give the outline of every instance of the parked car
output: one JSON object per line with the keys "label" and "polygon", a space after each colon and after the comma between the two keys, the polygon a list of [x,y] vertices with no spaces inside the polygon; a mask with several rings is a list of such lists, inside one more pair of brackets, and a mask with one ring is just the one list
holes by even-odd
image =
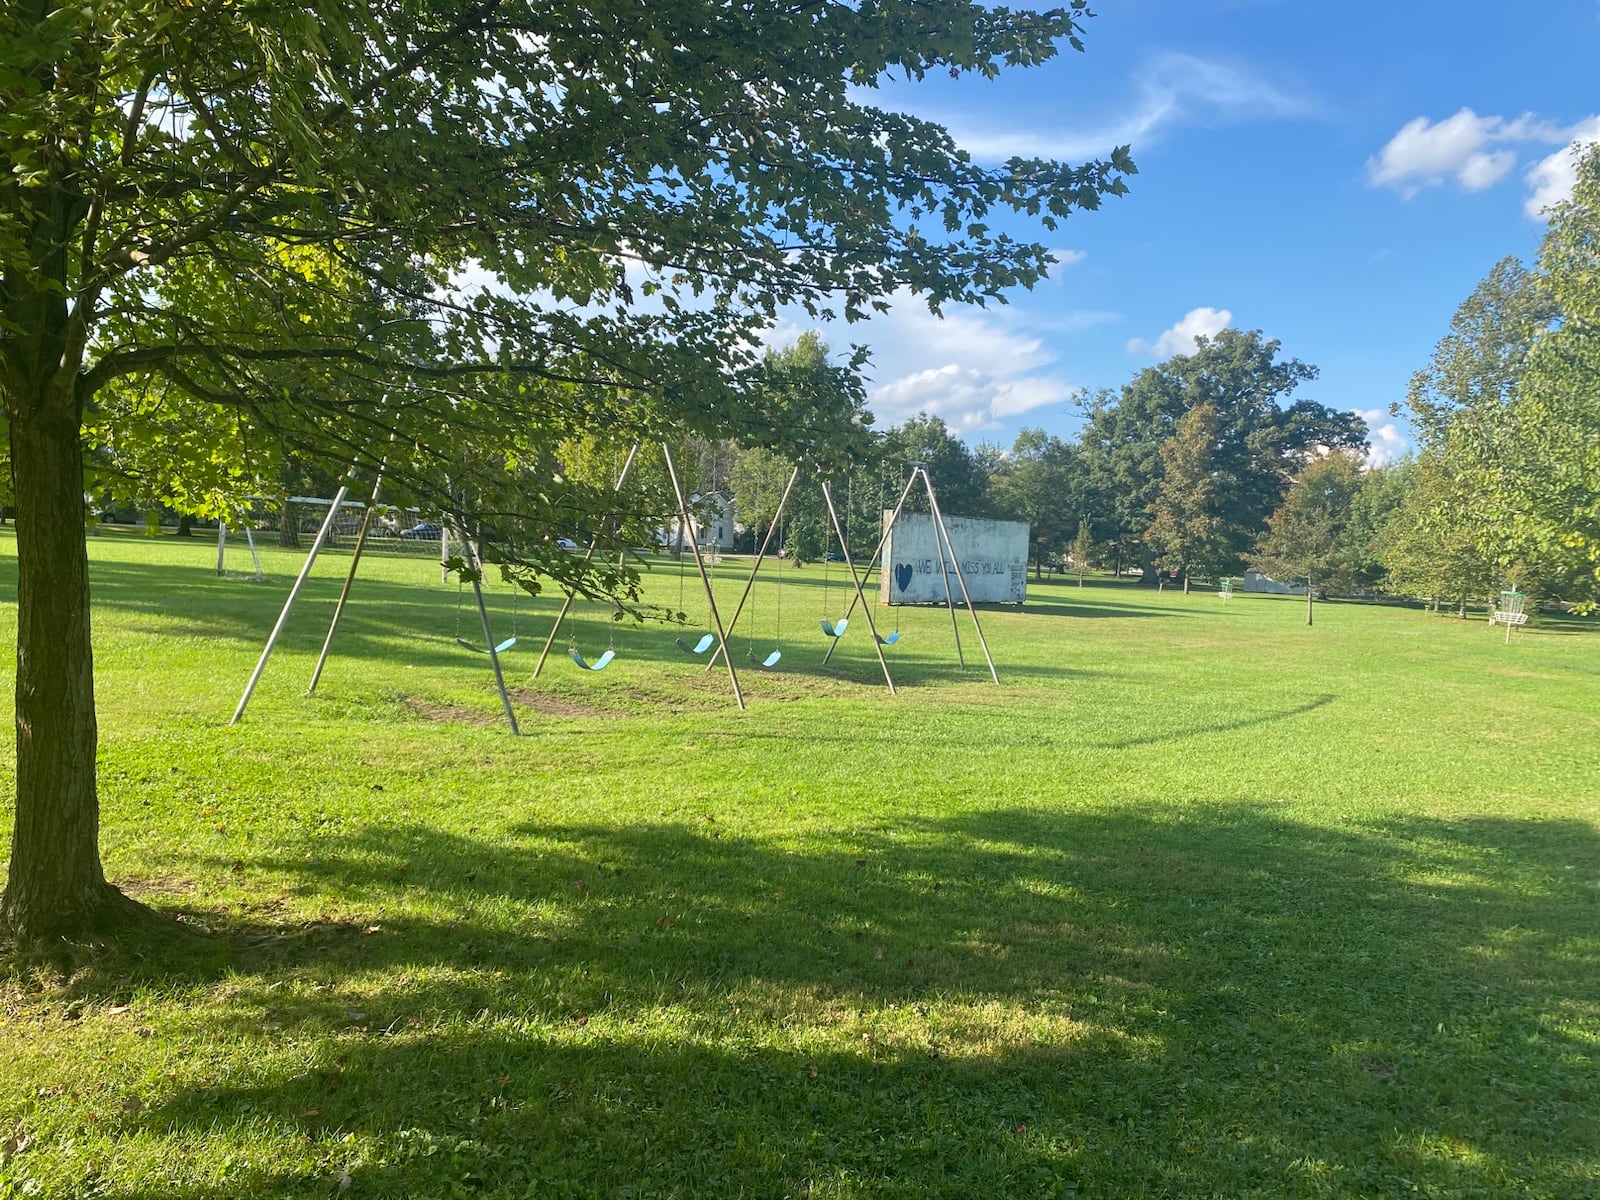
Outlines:
{"label": "parked car", "polygon": [[440,538],[442,531],[442,526],[436,522],[422,522],[408,529],[402,530],[398,536],[403,539],[414,540],[427,540]]}
{"label": "parked car", "polygon": [[573,551],[578,551],[580,548],[577,542],[570,538],[562,537],[557,540],[557,545],[564,550]]}

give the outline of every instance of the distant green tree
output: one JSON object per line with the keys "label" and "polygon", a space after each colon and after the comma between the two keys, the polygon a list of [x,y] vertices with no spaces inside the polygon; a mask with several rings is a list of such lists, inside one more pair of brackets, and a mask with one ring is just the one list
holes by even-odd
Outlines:
{"label": "distant green tree", "polygon": [[1422,446],[1436,447],[1463,416],[1491,419],[1514,401],[1525,360],[1539,334],[1548,327],[1557,310],[1535,274],[1514,257],[1501,258],[1453,314],[1448,333],[1436,344],[1427,366],[1412,376],[1405,401]]}
{"label": "distant green tree", "polygon": [[1575,598],[1580,608],[1593,609],[1600,594],[1600,146],[1595,147],[1580,162],[1572,200],[1555,208],[1539,253],[1542,292],[1557,317],[1528,351],[1514,413],[1516,426],[1506,454],[1506,476],[1521,507],[1521,531],[1546,554],[1560,555],[1569,574],[1583,571],[1583,592]]}
{"label": "distant green tree", "polygon": [[1072,523],[1067,498],[1072,479],[1074,448],[1059,438],[1039,430],[1022,428],[1009,454],[995,460],[989,483],[992,512],[999,517],[1029,523],[1029,556],[1039,577],[1047,560],[1064,552]]}
{"label": "distant green tree", "polygon": [[1161,478],[1150,507],[1150,523],[1144,539],[1154,552],[1156,567],[1162,569],[1182,572],[1184,592],[1189,593],[1192,572],[1215,575],[1228,552],[1221,513],[1224,497],[1215,469],[1214,454],[1220,432],[1217,411],[1210,403],[1201,403],[1180,416],[1172,435],[1160,446]]}
{"label": "distant green tree", "polygon": [[1387,533],[1394,517],[1414,481],[1416,460],[1408,458],[1398,462],[1369,468],[1364,474],[1359,488],[1352,502],[1351,517],[1345,533],[1348,557],[1356,574],[1357,585],[1365,589],[1379,589],[1386,585],[1387,569],[1382,559]]}
{"label": "distant green tree", "polygon": [[791,346],[766,352],[762,364],[771,391],[793,405],[823,401],[853,414],[853,422],[860,435],[849,441],[834,439],[797,458],[757,448],[738,448],[725,464],[725,484],[732,493],[739,521],[755,530],[758,544],[772,522],[791,473],[799,466],[800,472],[785,509],[782,522],[786,546],[796,561],[815,559],[838,542],[818,482],[827,480],[853,554],[870,552],[879,522],[873,510],[881,490],[875,478],[882,440],[865,431],[870,418],[855,369],[858,359],[844,365],[833,362],[827,344],[814,332],[806,332]]}
{"label": "distant green tree", "polygon": [[1154,583],[1154,551],[1143,541],[1164,473],[1160,450],[1187,411],[1206,403],[1217,413],[1218,436],[1212,459],[1221,503],[1219,570],[1235,570],[1258,538],[1268,517],[1282,501],[1290,479],[1311,457],[1325,449],[1365,449],[1367,429],[1359,417],[1306,399],[1290,400],[1291,392],[1317,377],[1317,369],[1296,359],[1279,359],[1280,344],[1260,334],[1230,329],[1198,341],[1196,349],[1140,372],[1118,392],[1103,391],[1087,401],[1081,456],[1085,499],[1082,510],[1095,514],[1099,536],[1141,553],[1148,581]]}
{"label": "distant green tree", "polygon": [[[980,517],[989,515],[987,479],[980,464],[965,444],[951,432],[941,418],[923,413],[885,432],[881,453],[890,460],[904,463],[919,462],[925,465],[936,492],[940,508],[946,516]],[[913,511],[927,511],[926,500],[914,490],[906,506]]]}
{"label": "distant green tree", "polygon": [[[1537,276],[1512,257],[1499,261],[1453,314],[1448,333],[1437,343],[1427,366],[1412,377],[1406,403],[1426,465],[1406,515],[1408,535],[1396,539],[1406,549],[1401,574],[1413,588],[1430,581],[1464,611],[1467,597],[1495,590],[1513,563],[1521,564],[1524,584],[1531,587],[1542,559],[1551,568],[1556,540],[1548,528],[1538,528],[1529,520],[1528,485],[1545,471],[1540,467],[1518,466],[1519,388],[1529,354],[1557,311]],[[1456,565],[1441,560],[1444,554],[1461,556]]]}
{"label": "distant green tree", "polygon": [[1385,572],[1385,586],[1396,593],[1431,601],[1436,609],[1441,599],[1450,599],[1464,618],[1469,598],[1484,595],[1495,588],[1499,567],[1482,549],[1470,491],[1441,450],[1427,450],[1406,469],[1397,502],[1383,523],[1378,558]]}
{"label": "distant green tree", "polygon": [[1083,586],[1085,572],[1093,568],[1097,559],[1097,546],[1094,540],[1091,527],[1087,521],[1079,521],[1076,535],[1072,543],[1070,554],[1077,577],[1079,588]]}
{"label": "distant green tree", "polygon": [[1318,590],[1349,586],[1358,573],[1350,557],[1345,532],[1349,524],[1354,497],[1361,487],[1362,461],[1356,454],[1336,451],[1308,464],[1291,486],[1282,504],[1269,518],[1267,531],[1257,545],[1255,567],[1277,580],[1304,580],[1307,594],[1306,625],[1312,625],[1314,601]]}

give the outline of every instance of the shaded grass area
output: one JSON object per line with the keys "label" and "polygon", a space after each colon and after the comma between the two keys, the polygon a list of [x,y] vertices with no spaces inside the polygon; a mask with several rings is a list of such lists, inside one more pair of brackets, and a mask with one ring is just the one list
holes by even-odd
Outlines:
{"label": "shaded grass area", "polygon": [[[449,641],[454,594],[417,562],[377,563],[319,698],[300,697],[336,581],[320,579],[244,725],[223,726],[284,590],[218,582],[188,546],[102,543],[95,565],[107,870],[193,933],[14,965],[0,996],[0,1194],[129,1197],[350,1196],[1592,1196],[1600,1161],[1600,859],[1592,693],[1600,641],[1532,632],[1507,648],[1481,626],[1371,606],[1327,605],[1307,632],[1298,602],[1045,582],[1025,611],[984,614],[1006,688],[956,664],[944,613],[904,613],[891,700],[868,648],[845,641],[838,670],[818,671],[820,635],[790,636],[782,674],[747,673],[752,711],[732,713],[715,675],[671,650],[672,630],[620,631],[618,665],[597,677],[556,662],[535,682],[521,647],[506,658],[532,737],[499,730],[483,663]],[[822,586],[785,580],[785,622],[813,620]]]}

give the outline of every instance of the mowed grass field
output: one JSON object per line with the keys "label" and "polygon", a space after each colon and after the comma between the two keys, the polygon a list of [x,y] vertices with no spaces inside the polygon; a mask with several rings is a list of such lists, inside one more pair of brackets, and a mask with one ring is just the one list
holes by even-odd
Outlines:
{"label": "mowed grass field", "polygon": [[[611,626],[601,608],[581,605],[577,644],[592,660],[615,633],[616,663],[587,675],[561,655],[529,679],[556,601],[521,602],[506,666],[525,737],[507,734],[484,659],[455,645],[456,591],[426,559],[374,559],[316,697],[303,695],[346,559],[322,563],[243,723],[226,724],[288,586],[284,560],[270,585],[218,580],[211,543],[92,538],[105,863],[112,879],[193,931],[12,964],[0,977],[0,1197],[1586,1197],[1600,1193],[1600,637],[1581,621],[1551,621],[1505,642],[1483,623],[1348,602],[1320,605],[1310,630],[1298,598],[1157,594],[1107,579],[1032,582],[1025,610],[982,613],[1004,686],[993,686],[963,617],[964,670],[944,611],[903,612],[891,698],[858,618],[826,670],[818,618],[843,613],[842,567],[790,569],[758,594],[756,655],[773,648],[781,602],[782,669],[742,671],[750,711],[734,711],[722,676],[672,646],[678,630]],[[0,532],[0,595],[14,595],[14,544]],[[649,598],[676,605],[677,570],[657,567]],[[744,569],[726,559],[717,586],[731,611]],[[1,845],[9,849],[12,749],[6,745]],[[497,636],[510,636],[510,595],[492,585]],[[0,608],[0,638],[15,640],[11,605]]]}

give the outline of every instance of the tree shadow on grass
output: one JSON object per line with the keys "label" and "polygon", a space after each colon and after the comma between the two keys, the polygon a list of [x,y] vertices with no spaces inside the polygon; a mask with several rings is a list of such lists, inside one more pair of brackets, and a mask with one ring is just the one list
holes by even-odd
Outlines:
{"label": "tree shadow on grass", "polygon": [[1065,601],[1038,601],[1031,599],[1024,606],[1023,612],[1034,615],[1061,616],[1086,619],[1109,618],[1190,618],[1199,614],[1190,610],[1155,605],[1135,606],[1090,600],[1081,602]]}
{"label": "tree shadow on grass", "polygon": [[[121,1123],[130,1136],[203,1140],[235,1121],[313,1143],[366,1194],[835,1195],[1590,1195],[1600,1150],[1596,1132],[1594,888],[1600,841],[1588,823],[1409,817],[1327,829],[1281,820],[1269,804],[1068,812],[1001,809],[941,819],[886,812],[864,829],[757,840],[709,812],[696,822],[520,825],[493,839],[413,825],[371,827],[247,862],[245,868],[343,914],[305,925],[258,912],[190,912],[217,931],[210,953],[94,970],[79,982],[85,997],[125,1001],[146,973],[223,992],[197,1016],[197,1038],[260,1045],[251,1071],[194,1077]],[[327,1195],[326,1173],[266,1180],[255,1194]],[[108,1196],[184,1195],[109,1186]]]}
{"label": "tree shadow on grass", "polygon": [[1231,721],[1213,722],[1141,736],[1107,740],[1091,743],[1104,748],[1123,749],[1187,740],[1211,734],[1230,732],[1291,719],[1309,713],[1332,703],[1338,698],[1331,694],[1325,694],[1286,709],[1243,716]]}

